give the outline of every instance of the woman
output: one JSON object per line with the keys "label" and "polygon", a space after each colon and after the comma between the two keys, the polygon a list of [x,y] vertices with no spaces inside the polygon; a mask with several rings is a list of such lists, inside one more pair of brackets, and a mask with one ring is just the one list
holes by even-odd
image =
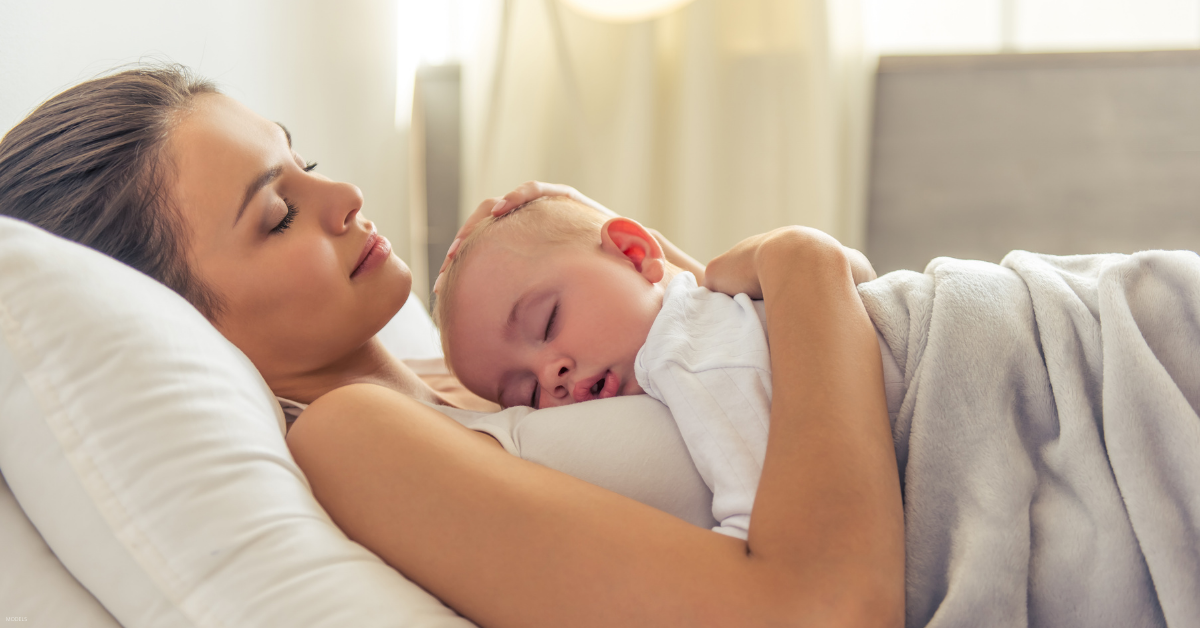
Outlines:
{"label": "woman", "polygon": [[[174,67],[131,70],[74,87],[41,106],[0,141],[0,211],[98,249],[154,277],[183,295],[252,360],[276,394],[311,404],[293,426],[287,442],[322,505],[345,532],[470,619],[484,626],[898,625],[904,620],[903,525],[897,475],[874,332],[856,293],[845,253],[832,239],[813,231],[789,228],[747,240],[709,265],[708,285],[730,292],[760,292],[766,298],[775,385],[772,427],[750,538],[744,542],[698,528],[635,502],[507,454],[488,436],[470,431],[421,402],[445,402],[373,338],[409,295],[409,271],[362,215],[363,199],[356,186],[328,180],[295,153],[285,130]],[[533,184],[508,195],[507,204],[518,204],[545,191]],[[783,272],[797,263],[810,269],[799,278]]]}

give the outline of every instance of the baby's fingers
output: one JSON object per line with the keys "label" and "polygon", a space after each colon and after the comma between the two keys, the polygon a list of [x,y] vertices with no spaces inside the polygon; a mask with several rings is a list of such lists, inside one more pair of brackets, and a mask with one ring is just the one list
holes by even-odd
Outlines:
{"label": "baby's fingers", "polygon": [[742,241],[729,250],[710,261],[705,270],[705,287],[713,291],[732,295],[744,293],[755,299],[762,298],[755,256],[764,236],[756,235]]}

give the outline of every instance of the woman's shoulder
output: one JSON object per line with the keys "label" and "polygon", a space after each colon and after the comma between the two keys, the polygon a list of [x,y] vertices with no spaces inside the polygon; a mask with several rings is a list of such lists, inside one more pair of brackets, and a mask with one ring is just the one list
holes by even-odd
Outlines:
{"label": "woman's shoulder", "polygon": [[357,441],[361,439],[385,441],[394,446],[429,444],[434,441],[442,446],[453,446],[457,443],[473,443],[483,438],[485,442],[498,446],[497,442],[489,436],[466,429],[448,416],[409,396],[383,386],[367,383],[355,383],[331,390],[309,404],[294,422],[287,435],[287,443],[295,456],[299,449],[315,448],[330,449],[339,442]]}

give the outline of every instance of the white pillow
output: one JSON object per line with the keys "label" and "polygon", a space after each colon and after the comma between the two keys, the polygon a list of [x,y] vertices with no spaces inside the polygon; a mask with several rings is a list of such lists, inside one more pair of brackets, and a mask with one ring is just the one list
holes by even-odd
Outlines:
{"label": "white pillow", "polygon": [[440,335],[423,304],[414,294],[409,299],[386,326],[378,332],[377,337],[394,356],[402,360],[427,360],[443,358]]}
{"label": "white pillow", "polygon": [[0,479],[0,611],[7,618],[33,626],[87,626],[93,628],[120,628],[118,624],[90,593],[79,584],[57,559],[19,507],[5,483]]}
{"label": "white pillow", "polygon": [[[22,510],[63,565],[112,615],[103,615],[78,589],[62,597],[91,618],[59,625],[111,625],[113,617],[124,626],[471,626],[342,533],[316,503],[284,444],[280,410],[254,367],[186,302],[158,283],[102,255],[12,219],[0,218],[0,469]],[[46,586],[64,588],[65,574],[46,565],[50,555],[31,544],[27,528],[19,537],[26,551],[7,553],[22,564],[4,563],[5,581],[44,577]],[[6,586],[0,592],[0,609],[26,608],[13,600],[21,593]],[[3,521],[17,521],[10,503]]]}

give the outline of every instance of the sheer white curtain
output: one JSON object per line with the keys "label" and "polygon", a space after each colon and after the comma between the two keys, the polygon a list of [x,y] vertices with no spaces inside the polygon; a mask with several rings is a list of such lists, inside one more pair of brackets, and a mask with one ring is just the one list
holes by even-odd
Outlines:
{"label": "sheer white curtain", "polygon": [[480,43],[478,56],[465,64],[465,196],[467,203],[504,192],[527,178],[569,183],[617,211],[657,228],[695,256],[707,260],[745,236],[786,224],[805,224],[824,229],[851,245],[861,243],[872,62],[863,47],[858,0],[699,0],[654,20],[621,24],[600,22],[583,16],[555,0],[495,0],[495,40]]}

